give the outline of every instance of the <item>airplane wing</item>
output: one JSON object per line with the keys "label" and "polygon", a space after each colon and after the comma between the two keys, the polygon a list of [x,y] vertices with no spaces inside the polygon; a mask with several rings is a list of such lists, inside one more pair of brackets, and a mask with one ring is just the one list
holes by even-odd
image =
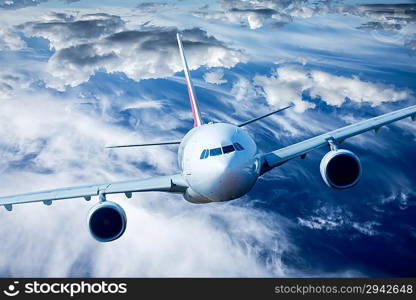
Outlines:
{"label": "airplane wing", "polygon": [[123,145],[107,146],[106,148],[119,148],[136,147],[152,146],[163,145],[169,145],[180,144],[181,142],[181,140],[176,140],[174,141],[155,142],[151,143],[133,144]]}
{"label": "airplane wing", "polygon": [[306,140],[265,154],[262,157],[262,165],[261,174],[262,174],[294,158],[301,156],[303,157],[307,153],[313,150],[332,143],[341,143],[346,139],[373,129],[377,132],[382,126],[389,124],[407,117],[411,117],[413,121],[416,120],[416,105],[405,108],[353,124],[340,128]]}
{"label": "airplane wing", "polygon": [[106,183],[63,188],[30,193],[20,194],[2,197],[0,197],[0,205],[4,205],[8,211],[12,210],[12,205],[17,204],[43,201],[44,204],[49,205],[55,200],[59,200],[84,197],[87,201],[91,199],[91,196],[98,196],[108,194],[124,193],[129,199],[133,192],[159,191],[163,192],[180,193],[185,192],[188,186],[180,174],[174,174],[176,175],[154,177],[152,178],[129,180],[130,181],[112,182]]}

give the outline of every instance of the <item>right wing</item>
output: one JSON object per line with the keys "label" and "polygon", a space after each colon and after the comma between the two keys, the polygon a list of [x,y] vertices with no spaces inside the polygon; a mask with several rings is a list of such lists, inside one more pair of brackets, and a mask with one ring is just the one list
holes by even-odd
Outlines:
{"label": "right wing", "polygon": [[17,204],[43,201],[45,205],[50,205],[54,200],[58,200],[83,197],[87,200],[91,200],[91,196],[98,196],[108,194],[124,193],[130,199],[132,192],[138,192],[155,191],[177,193],[184,193],[188,186],[180,174],[165,176],[160,176],[151,178],[130,180],[129,181],[113,182],[73,187],[62,188],[37,192],[0,197],[0,205],[4,205],[8,211],[12,210],[12,205]]}
{"label": "right wing", "polygon": [[267,117],[276,113],[281,112],[289,108],[293,107],[292,103],[291,105],[284,107],[266,114],[259,117],[257,117],[239,124],[236,126],[241,127],[252,123]]}
{"label": "right wing", "polygon": [[405,118],[410,116],[414,121],[416,118],[416,105],[408,107],[366,120],[337,129],[309,139],[265,154],[262,156],[263,166],[262,164],[261,174],[262,174],[294,158],[305,155],[309,152],[313,150],[329,144],[330,142],[341,143],[346,139],[373,129],[376,131],[383,126]]}

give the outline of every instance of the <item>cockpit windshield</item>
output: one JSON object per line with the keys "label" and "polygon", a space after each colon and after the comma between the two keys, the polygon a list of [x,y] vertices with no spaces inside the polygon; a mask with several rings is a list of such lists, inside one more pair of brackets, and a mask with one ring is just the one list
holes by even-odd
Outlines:
{"label": "cockpit windshield", "polygon": [[209,150],[209,155],[212,156],[217,156],[222,154],[222,152],[221,148],[214,148]]}
{"label": "cockpit windshield", "polygon": [[202,153],[201,151],[200,159],[205,159],[209,157],[210,156],[217,156],[234,152],[235,151],[243,151],[244,149],[244,147],[239,143],[234,143],[232,144],[216,148],[208,149],[203,149]]}

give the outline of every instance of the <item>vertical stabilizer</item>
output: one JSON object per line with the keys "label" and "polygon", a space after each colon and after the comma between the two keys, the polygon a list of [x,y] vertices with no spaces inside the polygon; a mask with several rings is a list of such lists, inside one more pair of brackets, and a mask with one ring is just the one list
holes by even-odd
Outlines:
{"label": "vertical stabilizer", "polygon": [[194,119],[194,127],[197,127],[202,125],[202,123],[199,109],[196,96],[191,80],[188,67],[183,49],[183,48],[179,33],[177,33],[177,39],[181,57],[183,65],[189,97],[191,105],[193,117]]}

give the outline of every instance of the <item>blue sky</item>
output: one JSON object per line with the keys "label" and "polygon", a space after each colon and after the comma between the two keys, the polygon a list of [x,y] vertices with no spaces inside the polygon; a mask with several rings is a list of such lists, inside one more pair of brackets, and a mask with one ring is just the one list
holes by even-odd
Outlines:
{"label": "blue sky", "polygon": [[[175,146],[114,150],[104,149],[105,145],[181,138],[193,125],[179,56],[175,41],[176,32],[181,32],[204,119],[208,121],[240,122],[293,102],[296,108],[247,127],[262,151],[266,152],[350,123],[414,104],[416,87],[416,7],[413,1],[359,1],[295,2],[280,0],[215,1],[197,2],[186,1],[156,2],[124,1],[0,1],[0,100],[2,104],[0,111],[0,187],[2,195],[66,186],[169,174],[178,170]],[[56,202],[51,207],[35,204],[16,206],[11,214],[1,209],[0,275],[5,276],[392,276],[415,276],[416,262],[413,252],[416,246],[416,200],[414,163],[415,123],[403,120],[380,131],[378,135],[370,132],[348,140],[344,146],[360,156],[365,171],[360,183],[349,191],[335,191],[326,187],[319,175],[319,163],[326,149],[313,152],[304,160],[294,160],[266,174],[247,195],[237,201],[205,205],[192,205],[179,196],[156,193],[138,194],[128,200],[120,196],[111,197],[125,208],[129,226],[121,239],[109,244],[98,243],[89,236],[85,218],[92,204],[80,199]]]}

